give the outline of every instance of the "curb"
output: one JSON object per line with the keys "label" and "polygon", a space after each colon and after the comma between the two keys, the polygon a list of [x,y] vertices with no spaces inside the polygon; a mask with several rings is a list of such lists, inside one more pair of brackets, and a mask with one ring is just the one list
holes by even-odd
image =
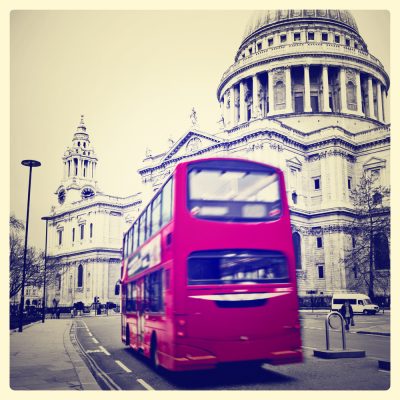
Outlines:
{"label": "curb", "polygon": [[[41,318],[40,320],[33,322],[29,324],[23,326],[23,330],[24,330],[36,324],[41,323],[42,323],[42,322]],[[12,334],[16,332],[18,332],[19,328],[13,328],[15,329],[10,329],[10,334]]]}
{"label": "curb", "polygon": [[390,336],[390,333],[385,332],[381,332],[365,331],[356,331],[356,333],[361,334],[372,335],[389,336]]}
{"label": "curb", "polygon": [[77,349],[75,334],[75,322],[73,321],[69,330],[67,329],[64,334],[64,345],[67,353],[73,365],[73,367],[81,384],[83,390],[102,390],[93,376]]}

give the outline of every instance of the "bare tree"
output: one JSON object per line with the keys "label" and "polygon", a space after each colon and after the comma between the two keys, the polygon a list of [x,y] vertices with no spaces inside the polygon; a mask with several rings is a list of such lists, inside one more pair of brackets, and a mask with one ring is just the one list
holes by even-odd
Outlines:
{"label": "bare tree", "polygon": [[390,266],[389,251],[390,219],[390,207],[389,203],[390,193],[389,189],[378,184],[377,179],[369,174],[364,173],[359,183],[351,192],[351,199],[354,206],[354,211],[355,215],[352,223],[350,227],[350,231],[352,239],[352,246],[346,253],[343,261],[349,278],[349,287],[360,291],[366,289],[370,298],[373,300],[376,294],[376,289],[383,291],[384,286],[387,290],[390,280],[390,274],[382,271],[388,271]]}
{"label": "bare tree", "polygon": [[[12,214],[9,222],[10,226],[9,241],[9,260],[10,266],[9,281],[9,297],[12,298],[20,292],[22,285],[22,275],[24,255],[24,224]],[[32,286],[40,288],[43,284],[44,260],[44,253],[32,247],[28,247],[27,252],[25,275],[25,282],[26,286]],[[59,268],[55,262],[50,260],[47,264],[47,270],[46,279],[48,283],[54,282],[57,271]]]}

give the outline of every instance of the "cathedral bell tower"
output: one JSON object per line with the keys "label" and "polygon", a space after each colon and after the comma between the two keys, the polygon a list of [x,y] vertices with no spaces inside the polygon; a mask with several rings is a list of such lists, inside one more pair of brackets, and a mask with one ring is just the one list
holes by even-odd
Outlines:
{"label": "cathedral bell tower", "polygon": [[95,154],[94,150],[91,146],[88,133],[86,131],[86,127],[84,123],[84,117],[82,114],[80,123],[73,137],[72,146],[67,148],[63,157],[64,168],[63,179],[56,193],[60,205],[66,204],[83,199],[87,199],[93,197],[98,190],[96,178],[96,168],[98,159]]}

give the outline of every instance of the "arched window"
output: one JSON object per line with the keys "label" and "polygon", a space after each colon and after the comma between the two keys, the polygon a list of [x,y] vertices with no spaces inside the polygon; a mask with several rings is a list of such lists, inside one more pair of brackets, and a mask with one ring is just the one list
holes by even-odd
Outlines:
{"label": "arched window", "polygon": [[379,233],[374,236],[373,244],[374,248],[375,269],[379,270],[388,269],[390,268],[390,260],[389,245],[387,237],[384,233]]}
{"label": "arched window", "polygon": [[83,287],[83,267],[84,266],[80,265],[78,267],[78,275],[77,286],[79,287]]}
{"label": "arched window", "polygon": [[295,255],[296,265],[296,270],[300,270],[302,269],[301,260],[301,238],[299,233],[295,232],[294,234],[293,232],[293,242]]}

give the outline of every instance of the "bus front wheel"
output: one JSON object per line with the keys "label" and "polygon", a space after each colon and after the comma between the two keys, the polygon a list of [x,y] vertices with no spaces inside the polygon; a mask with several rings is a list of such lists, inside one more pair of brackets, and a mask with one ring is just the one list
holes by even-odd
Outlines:
{"label": "bus front wheel", "polygon": [[150,355],[151,363],[154,369],[158,369],[159,367],[159,362],[157,346],[157,339],[155,334],[153,333],[151,342]]}

